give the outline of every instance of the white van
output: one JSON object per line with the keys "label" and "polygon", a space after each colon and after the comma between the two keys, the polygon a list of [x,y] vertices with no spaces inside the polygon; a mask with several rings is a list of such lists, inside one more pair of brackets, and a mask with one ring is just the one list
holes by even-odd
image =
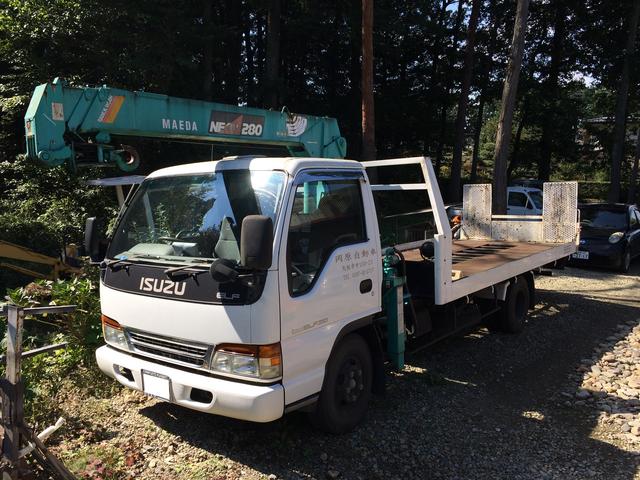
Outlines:
{"label": "white van", "polygon": [[542,215],[543,199],[543,194],[542,190],[535,188],[519,186],[508,187],[508,207],[507,214],[512,215]]}

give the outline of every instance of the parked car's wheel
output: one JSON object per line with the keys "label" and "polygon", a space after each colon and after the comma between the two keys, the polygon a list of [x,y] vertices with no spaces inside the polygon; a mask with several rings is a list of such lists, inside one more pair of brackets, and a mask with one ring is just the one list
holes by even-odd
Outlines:
{"label": "parked car's wheel", "polygon": [[528,284],[525,278],[521,276],[516,278],[516,282],[512,283],[508,287],[506,299],[500,312],[500,325],[503,331],[510,333],[517,333],[523,330],[525,323],[528,310],[530,306],[530,293]]}
{"label": "parked car's wheel", "polygon": [[372,360],[369,347],[362,337],[356,334],[350,334],[340,341],[328,362],[322,389],[315,411],[312,415],[312,422],[316,427],[329,433],[340,434],[348,432],[361,422],[366,414],[371,395],[373,372]]}
{"label": "parked car's wheel", "polygon": [[629,248],[627,247],[622,254],[620,258],[619,270],[623,273],[627,273],[629,271],[631,262],[631,254]]}

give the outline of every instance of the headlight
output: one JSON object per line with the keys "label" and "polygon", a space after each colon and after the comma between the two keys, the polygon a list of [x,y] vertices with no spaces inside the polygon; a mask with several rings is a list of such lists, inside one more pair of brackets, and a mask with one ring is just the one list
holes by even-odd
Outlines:
{"label": "headlight", "polygon": [[262,379],[273,379],[282,376],[281,361],[281,354],[280,343],[259,346],[222,344],[216,349],[211,366],[212,370],[223,373]]}
{"label": "headlight", "polygon": [[102,314],[101,319],[102,321],[103,335],[105,342],[118,348],[122,349],[129,350],[129,346],[125,334],[121,325],[116,321]]}
{"label": "headlight", "polygon": [[622,232],[616,232],[612,234],[611,234],[608,240],[610,242],[609,243],[613,244],[617,243],[624,237],[624,233]]}

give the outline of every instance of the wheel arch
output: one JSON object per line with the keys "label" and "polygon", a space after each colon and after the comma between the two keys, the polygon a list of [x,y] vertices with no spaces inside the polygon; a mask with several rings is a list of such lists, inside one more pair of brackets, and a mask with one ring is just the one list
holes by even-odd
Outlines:
{"label": "wheel arch", "polygon": [[534,309],[537,302],[536,296],[535,279],[534,272],[530,271],[522,275],[527,282],[529,291],[529,309]]}
{"label": "wheel arch", "polygon": [[373,368],[373,377],[372,392],[378,394],[383,393],[385,389],[385,366],[384,368],[385,354],[380,333],[375,324],[373,315],[362,319],[351,322],[342,328],[336,337],[325,365],[325,377],[329,360],[333,355],[337,347],[344,338],[351,334],[356,334],[362,337],[368,345],[372,360]]}

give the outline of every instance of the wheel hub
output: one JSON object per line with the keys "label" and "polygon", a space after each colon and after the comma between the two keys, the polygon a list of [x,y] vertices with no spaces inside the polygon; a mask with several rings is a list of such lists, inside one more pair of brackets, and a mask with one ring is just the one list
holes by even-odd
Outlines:
{"label": "wheel hub", "polygon": [[362,367],[358,359],[354,358],[350,358],[345,361],[340,370],[337,385],[338,387],[337,392],[341,403],[350,404],[357,402],[361,395],[364,389],[364,380]]}

